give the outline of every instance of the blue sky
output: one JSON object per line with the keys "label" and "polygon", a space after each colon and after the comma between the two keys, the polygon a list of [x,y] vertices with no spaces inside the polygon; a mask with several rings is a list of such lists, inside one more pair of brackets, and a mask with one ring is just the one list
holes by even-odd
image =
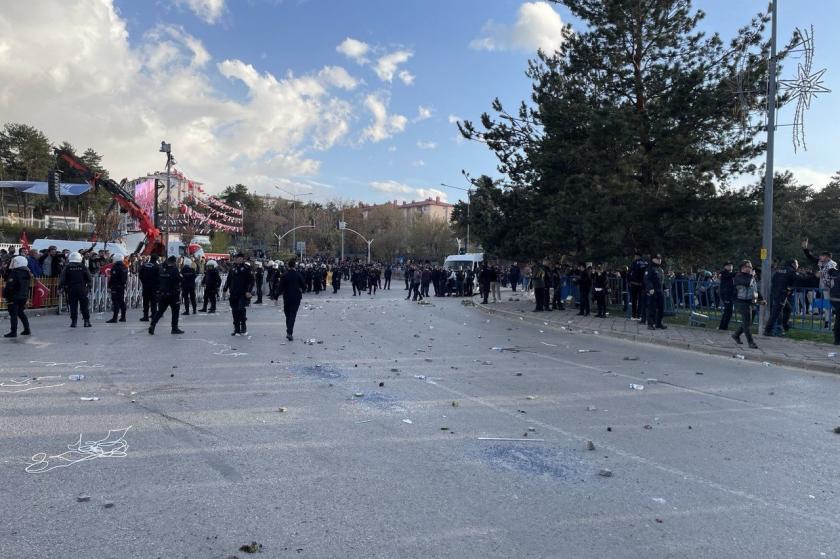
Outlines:
{"label": "blue sky", "polygon": [[[495,172],[495,159],[482,145],[458,140],[452,117],[477,119],[496,95],[510,108],[529,95],[530,83],[523,73],[538,44],[549,44],[561,22],[579,26],[563,8],[512,0],[158,0],[141,2],[134,0],[45,0],[34,4],[0,0],[0,80],[13,77],[12,85],[0,86],[0,108],[5,120],[29,122],[42,128],[53,139],[96,148],[118,175],[136,176],[161,166],[157,146],[162,138],[172,143],[182,170],[215,192],[237,179],[264,193],[274,193],[274,183],[294,192],[312,191],[318,199],[366,200],[415,199],[442,193],[454,201],[462,193],[439,187],[440,182],[466,187],[461,168],[475,174]],[[834,130],[839,105],[832,94],[816,100],[807,118],[808,152],[793,153],[789,127],[778,130],[777,167],[793,169],[803,182],[821,184],[839,168]],[[834,61],[840,60],[837,26],[840,2],[821,0],[780,0],[780,38],[788,37],[795,26],[815,25],[817,44],[816,67],[828,67],[827,87],[840,92]],[[720,31],[725,38],[768,3],[764,0],[697,0],[694,5],[708,13],[702,28]],[[62,27],[66,30],[53,46],[32,51],[30,38]],[[793,111],[783,108],[779,123],[790,123]],[[796,64],[788,64],[784,78],[793,74]],[[31,67],[48,65],[48,71],[31,71]]]}

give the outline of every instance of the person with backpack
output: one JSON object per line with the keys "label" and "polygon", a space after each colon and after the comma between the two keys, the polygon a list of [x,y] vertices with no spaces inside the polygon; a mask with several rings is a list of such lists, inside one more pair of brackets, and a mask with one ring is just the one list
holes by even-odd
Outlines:
{"label": "person with backpack", "polygon": [[742,333],[746,336],[749,347],[753,349],[759,349],[753,339],[751,331],[754,307],[757,302],[764,304],[764,302],[760,295],[755,277],[755,271],[750,260],[745,260],[741,264],[739,273],[736,274],[734,279],[735,293],[735,307],[741,318],[741,324],[738,330],[731,336],[737,344],[742,345],[741,337]]}

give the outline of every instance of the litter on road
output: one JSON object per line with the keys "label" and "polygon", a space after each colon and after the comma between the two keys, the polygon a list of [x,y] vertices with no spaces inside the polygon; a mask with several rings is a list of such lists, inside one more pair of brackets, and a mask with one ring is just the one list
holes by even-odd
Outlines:
{"label": "litter on road", "polygon": [[80,400],[83,401],[98,401],[101,399],[98,397],[80,397]]}
{"label": "litter on road", "polygon": [[528,438],[511,438],[489,437],[478,437],[477,440],[494,441],[519,442],[544,442],[546,439]]}
{"label": "litter on road", "polygon": [[644,385],[632,383],[630,385],[629,383],[629,388],[635,390],[644,390]]}

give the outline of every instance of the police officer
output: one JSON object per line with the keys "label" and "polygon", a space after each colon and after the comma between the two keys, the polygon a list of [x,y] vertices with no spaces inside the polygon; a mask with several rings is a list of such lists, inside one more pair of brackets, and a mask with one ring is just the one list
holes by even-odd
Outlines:
{"label": "police officer", "polygon": [[384,280],[385,280],[384,284],[383,289],[390,290],[391,278],[393,273],[392,268],[390,264],[387,264],[384,270]]}
{"label": "police officer", "polygon": [[32,283],[32,275],[28,267],[28,259],[23,256],[14,256],[4,277],[5,283],[3,290],[3,296],[6,301],[10,317],[10,332],[4,335],[5,339],[17,337],[18,318],[24,327],[20,335],[27,336],[31,334],[29,323],[24,311]]}
{"label": "police officer", "polygon": [[263,266],[262,262],[257,261],[255,264],[256,267],[255,272],[255,277],[256,293],[257,299],[255,304],[262,304],[263,292],[263,286],[265,275]]}
{"label": "police officer", "polygon": [[127,307],[125,301],[125,291],[128,280],[128,272],[123,262],[123,256],[116,254],[112,256],[113,265],[110,271],[110,275],[108,284],[112,301],[113,317],[105,323],[117,323],[119,314],[119,322],[126,322],[126,313]]}
{"label": "police officer", "polygon": [[156,298],[159,282],[160,270],[158,264],[158,255],[151,255],[150,260],[142,265],[138,275],[142,288],[143,310],[143,315],[140,321],[149,321],[155,314],[157,309]]}
{"label": "police officer", "polygon": [[634,259],[629,269],[628,275],[629,277],[632,318],[636,319],[640,319],[644,322],[645,310],[644,277],[648,264],[638,250],[634,252]]}
{"label": "police officer", "polygon": [[720,289],[719,293],[721,301],[723,305],[723,311],[719,327],[720,330],[728,330],[729,323],[732,317],[735,294],[734,278],[736,274],[733,270],[733,262],[725,262],[723,270],[719,273]]}
{"label": "police officer", "polygon": [[647,268],[644,282],[647,295],[647,325],[649,330],[662,329],[668,328],[662,322],[664,310],[664,281],[665,279],[664,272],[661,266],[661,255],[656,255],[651,258],[650,264]]}
{"label": "police officer", "polygon": [[156,325],[165,312],[167,308],[171,308],[171,334],[183,334],[184,332],[178,328],[178,323],[180,311],[181,287],[181,275],[177,268],[177,260],[174,256],[170,256],[166,261],[164,267],[161,268],[159,274],[159,284],[157,297],[158,303],[157,311],[153,317],[148,331],[150,335],[154,335]]}
{"label": "police officer", "polygon": [[190,306],[192,306],[192,311],[195,315],[197,306],[196,297],[196,283],[197,275],[190,258],[183,258],[181,273],[182,280],[181,284],[182,288],[182,295],[184,307],[184,315],[187,316],[190,314]]}
{"label": "police officer", "polygon": [[240,253],[235,256],[233,265],[228,274],[223,288],[223,292],[229,292],[229,301],[231,308],[234,326],[234,331],[232,335],[242,334],[243,335],[247,334],[247,313],[246,308],[251,297],[251,293],[254,286],[254,278],[249,267],[244,264],[244,255]]}
{"label": "police officer", "polygon": [[71,328],[77,328],[78,311],[80,306],[85,328],[91,327],[90,319],[88,293],[92,284],[92,278],[88,269],[82,263],[82,256],[77,252],[72,252],[69,257],[69,264],[62,269],[59,280],[59,289],[64,289],[67,295],[71,319]]}
{"label": "police officer", "polygon": [[203,307],[199,312],[207,312],[208,301],[210,304],[209,314],[215,314],[218,294],[221,284],[221,277],[217,268],[217,261],[211,260],[206,263],[205,273],[202,279],[202,284],[204,287]]}
{"label": "police officer", "polygon": [[287,340],[293,341],[293,334],[296,317],[305,287],[305,283],[303,277],[299,274],[295,268],[295,260],[291,259],[287,264],[288,268],[286,272],[281,278],[279,284],[279,292],[283,298],[283,303],[284,313],[286,318]]}

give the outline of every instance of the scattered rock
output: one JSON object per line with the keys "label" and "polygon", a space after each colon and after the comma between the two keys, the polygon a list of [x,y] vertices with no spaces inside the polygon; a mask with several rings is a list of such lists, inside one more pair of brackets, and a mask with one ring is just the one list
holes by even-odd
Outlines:
{"label": "scattered rock", "polygon": [[625,361],[638,361],[640,358],[636,356],[630,357],[631,356],[626,356],[622,359]]}
{"label": "scattered rock", "polygon": [[261,552],[263,545],[254,541],[249,544],[242,545],[238,550],[250,554]]}
{"label": "scattered rock", "polygon": [[380,387],[384,387],[385,383],[383,382],[379,382],[378,386]]}
{"label": "scattered rock", "polygon": [[279,407],[278,410],[279,413],[283,413],[287,412],[287,408],[285,407]]}
{"label": "scattered rock", "polygon": [[663,523],[663,520],[659,518],[655,518],[656,523],[660,523],[659,524]]}
{"label": "scattered rock", "polygon": [[646,424],[642,427],[646,430],[652,430],[653,428],[653,426],[649,424]]}
{"label": "scattered rock", "polygon": [[704,375],[704,373],[702,372],[695,372],[695,375]]}
{"label": "scattered rock", "polygon": [[112,508],[116,505],[112,502],[105,502],[103,505],[103,507],[107,509],[110,508]]}
{"label": "scattered rock", "polygon": [[362,392],[356,392],[355,394],[354,392],[354,397],[360,398],[364,397],[364,393]]}
{"label": "scattered rock", "polygon": [[455,400],[451,402],[452,407],[457,407],[459,406],[459,402],[456,400]]}
{"label": "scattered rock", "polygon": [[89,502],[91,499],[91,497],[87,495],[81,495],[77,497],[77,502]]}
{"label": "scattered rock", "polygon": [[169,376],[174,378],[174,373],[170,374],[171,375]]}
{"label": "scattered rock", "polygon": [[607,429],[608,432],[612,432],[612,428],[608,426]]}
{"label": "scattered rock", "polygon": [[598,475],[604,477],[613,477],[613,472],[609,469],[605,468],[600,470]]}
{"label": "scattered rock", "polygon": [[838,426],[834,428],[833,431],[835,434],[840,434],[840,426]]}
{"label": "scattered rock", "polygon": [[525,398],[528,400],[535,400],[536,398],[536,396],[530,395]]}
{"label": "scattered rock", "polygon": [[443,431],[447,431],[450,429],[447,427],[441,427],[440,430]]}
{"label": "scattered rock", "polygon": [[587,406],[586,411],[595,411],[598,409],[594,406],[591,405]]}
{"label": "scattered rock", "polygon": [[590,440],[586,442],[585,449],[588,451],[593,451],[595,450],[595,446],[593,442],[593,441]]}

